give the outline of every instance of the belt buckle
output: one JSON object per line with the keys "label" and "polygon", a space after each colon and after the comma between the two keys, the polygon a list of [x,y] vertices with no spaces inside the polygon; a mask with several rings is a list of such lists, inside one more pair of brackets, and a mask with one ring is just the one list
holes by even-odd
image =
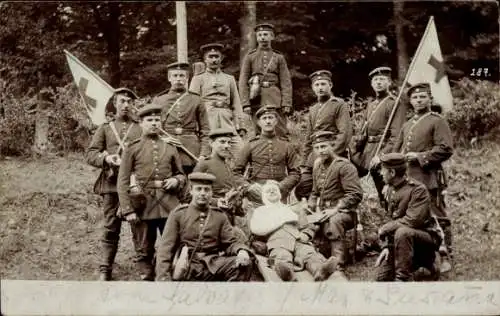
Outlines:
{"label": "belt buckle", "polygon": [[159,188],[163,187],[163,181],[159,180],[155,180],[153,181],[153,185],[155,188]]}
{"label": "belt buckle", "polygon": [[183,131],[182,127],[176,127],[174,130],[175,134],[180,135],[181,135]]}
{"label": "belt buckle", "polygon": [[262,83],[262,87],[267,88],[270,86],[270,82],[265,81],[263,82]]}

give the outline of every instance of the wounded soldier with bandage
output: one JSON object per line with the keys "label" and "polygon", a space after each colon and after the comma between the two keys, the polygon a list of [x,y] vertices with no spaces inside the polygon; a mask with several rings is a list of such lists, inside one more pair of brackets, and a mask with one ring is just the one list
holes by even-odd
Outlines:
{"label": "wounded soldier with bandage", "polygon": [[335,258],[331,256],[328,260],[316,250],[311,242],[318,228],[316,224],[309,224],[305,216],[300,216],[289,207],[281,202],[281,193],[277,182],[273,180],[268,180],[262,187],[262,200],[264,205],[255,209],[250,220],[250,230],[254,235],[265,238],[267,249],[269,256],[269,264],[283,281],[297,281],[295,272],[300,271],[305,269],[313,275],[315,281],[321,281],[325,280],[334,272],[336,265]]}

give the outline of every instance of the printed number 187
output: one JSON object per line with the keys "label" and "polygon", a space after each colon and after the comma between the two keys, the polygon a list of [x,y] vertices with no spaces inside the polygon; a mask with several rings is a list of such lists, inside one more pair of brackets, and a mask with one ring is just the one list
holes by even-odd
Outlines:
{"label": "printed number 187", "polygon": [[483,76],[485,77],[489,76],[488,69],[489,68],[473,68],[471,73],[470,76],[477,77]]}

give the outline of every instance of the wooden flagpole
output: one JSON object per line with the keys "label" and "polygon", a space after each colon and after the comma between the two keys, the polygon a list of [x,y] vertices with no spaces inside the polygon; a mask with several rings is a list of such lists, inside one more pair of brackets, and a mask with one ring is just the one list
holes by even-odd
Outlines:
{"label": "wooden flagpole", "polygon": [[177,40],[177,62],[188,62],[188,51],[187,28],[187,23],[186,6],[185,1],[176,1],[176,18]]}

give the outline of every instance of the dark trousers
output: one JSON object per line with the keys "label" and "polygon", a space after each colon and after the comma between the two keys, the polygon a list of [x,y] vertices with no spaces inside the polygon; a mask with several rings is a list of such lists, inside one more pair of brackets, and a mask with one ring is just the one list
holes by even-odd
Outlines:
{"label": "dark trousers", "polygon": [[111,273],[118,247],[121,228],[121,219],[116,216],[119,204],[118,195],[117,193],[108,193],[103,195],[103,223],[101,239],[101,244],[102,250],[99,266],[99,272],[104,273]]}
{"label": "dark trousers", "polygon": [[435,258],[436,246],[431,236],[428,232],[411,228],[406,226],[396,230],[394,234],[394,245],[390,250],[389,259],[383,262],[376,270],[376,281],[409,281],[413,272],[420,267],[426,268],[432,271]]}
{"label": "dark trousers", "polygon": [[214,266],[218,266],[214,274],[210,272],[204,261],[194,258],[191,264],[189,279],[189,281],[237,281],[248,281],[250,278],[252,270],[252,265],[244,266],[235,266],[236,256],[218,256],[211,261]]}
{"label": "dark trousers", "polygon": [[160,218],[158,219],[144,220],[131,225],[133,235],[133,239],[136,255],[134,260],[139,270],[142,279],[147,280],[154,280],[155,260],[155,244],[159,232],[160,237],[163,232],[166,221],[166,218]]}
{"label": "dark trousers", "polygon": [[382,176],[380,172],[381,168],[380,166],[376,168],[370,170],[370,174],[373,180],[376,189],[378,194],[379,202],[382,208],[387,209],[386,204],[385,198],[382,192],[385,185],[385,183]]}

